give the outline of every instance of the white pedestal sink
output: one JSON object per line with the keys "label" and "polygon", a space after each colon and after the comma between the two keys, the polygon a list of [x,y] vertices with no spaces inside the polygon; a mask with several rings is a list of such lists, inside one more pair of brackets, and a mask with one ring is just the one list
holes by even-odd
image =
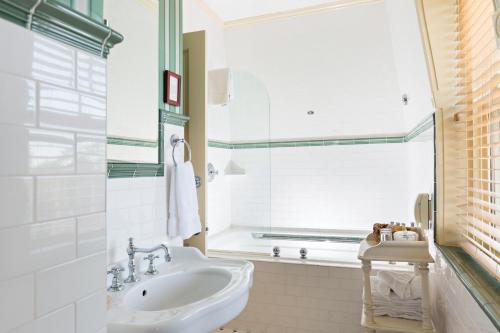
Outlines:
{"label": "white pedestal sink", "polygon": [[171,249],[173,259],[170,263],[158,264],[159,274],[154,276],[141,275],[141,281],[130,285],[120,292],[108,294],[112,297],[112,305],[108,313],[108,333],[209,333],[235,318],[246,306],[250,289],[252,285],[253,265],[249,262],[241,260],[209,259],[202,255],[196,248],[182,247]]}

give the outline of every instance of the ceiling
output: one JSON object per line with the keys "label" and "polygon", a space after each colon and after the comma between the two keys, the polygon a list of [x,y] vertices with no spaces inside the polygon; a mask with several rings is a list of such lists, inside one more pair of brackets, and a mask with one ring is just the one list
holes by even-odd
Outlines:
{"label": "ceiling", "polygon": [[345,0],[203,0],[210,8],[221,20],[226,22],[265,15],[269,15],[291,11],[301,10],[308,7],[325,5],[350,2]]}

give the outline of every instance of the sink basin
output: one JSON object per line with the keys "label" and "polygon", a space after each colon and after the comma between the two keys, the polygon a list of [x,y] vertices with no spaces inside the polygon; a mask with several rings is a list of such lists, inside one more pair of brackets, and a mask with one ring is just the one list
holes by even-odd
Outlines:
{"label": "sink basin", "polygon": [[187,272],[180,272],[168,275],[161,276],[147,281],[132,288],[126,295],[124,299],[124,303],[131,308],[142,311],[159,311],[184,306],[202,300],[211,296],[225,288],[231,280],[231,276],[230,272],[220,269],[207,268],[199,270]]}
{"label": "sink basin", "polygon": [[130,285],[125,285],[125,289],[119,292],[109,293],[112,299],[112,305],[108,312],[107,321],[108,333],[208,333],[217,329],[233,319],[245,308],[252,283],[253,265],[249,262],[242,260],[214,259],[205,257],[195,248],[183,247],[171,248],[172,262],[158,265],[159,274],[154,276],[140,275],[141,281]]}

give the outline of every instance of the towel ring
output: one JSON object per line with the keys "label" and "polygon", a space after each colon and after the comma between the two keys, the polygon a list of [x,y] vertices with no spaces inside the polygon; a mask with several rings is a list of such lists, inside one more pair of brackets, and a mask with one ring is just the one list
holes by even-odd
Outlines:
{"label": "towel ring", "polygon": [[170,138],[170,143],[172,146],[173,147],[172,152],[172,158],[175,166],[177,166],[177,162],[175,159],[175,147],[176,149],[178,143],[184,143],[188,150],[188,160],[190,163],[191,159],[191,148],[188,142],[183,138],[178,138],[180,137],[176,134],[173,134]]}

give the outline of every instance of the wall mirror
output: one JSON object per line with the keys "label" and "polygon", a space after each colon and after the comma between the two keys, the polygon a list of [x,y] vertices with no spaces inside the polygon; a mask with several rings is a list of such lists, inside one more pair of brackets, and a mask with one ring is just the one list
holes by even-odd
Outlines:
{"label": "wall mirror", "polygon": [[159,94],[160,24],[161,0],[105,0],[104,5],[104,17],[114,29],[120,32],[124,37],[124,42],[114,49],[113,55],[108,59],[107,73],[108,87],[107,97],[108,109],[108,118],[107,128],[108,138],[107,155],[108,161],[143,163],[158,163],[158,134],[159,108],[160,98]]}

